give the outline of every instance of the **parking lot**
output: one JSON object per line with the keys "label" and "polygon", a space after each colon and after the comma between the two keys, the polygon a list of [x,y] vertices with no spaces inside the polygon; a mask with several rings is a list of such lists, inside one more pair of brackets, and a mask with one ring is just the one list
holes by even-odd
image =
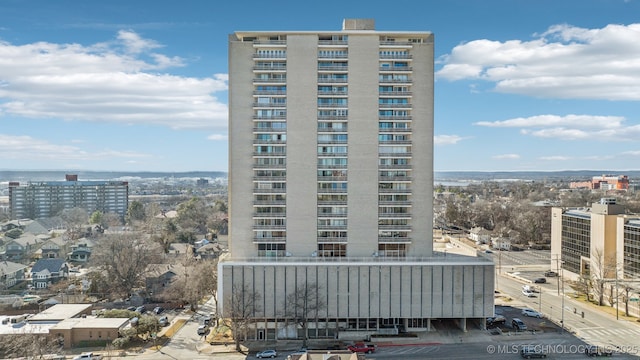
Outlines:
{"label": "parking lot", "polygon": [[489,325],[487,327],[488,329],[499,328],[502,333],[509,332],[519,332],[519,330],[512,325],[512,319],[517,318],[523,321],[527,327],[527,332],[559,332],[562,330],[558,326],[544,317],[539,318],[522,315],[522,307],[502,306],[495,306],[496,315],[501,315],[505,317],[505,321],[504,323]]}

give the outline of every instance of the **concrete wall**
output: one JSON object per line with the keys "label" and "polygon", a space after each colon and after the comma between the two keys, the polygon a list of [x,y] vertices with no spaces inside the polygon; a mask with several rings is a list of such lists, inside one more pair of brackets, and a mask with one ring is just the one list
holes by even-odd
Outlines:
{"label": "concrete wall", "polygon": [[[318,316],[322,318],[480,318],[491,316],[494,310],[494,263],[479,259],[475,261],[455,261],[452,256],[450,261],[431,262],[407,261],[402,264],[385,262],[313,263],[302,262],[274,263],[227,262],[219,264],[219,277],[224,283],[221,289],[232,289],[234,284],[247,286],[249,291],[261,294],[259,308],[255,314],[255,318],[284,318],[283,309],[287,294],[304,291],[304,286],[312,286],[326,305]],[[230,300],[230,293],[219,293],[221,311],[229,311],[225,307]]]}

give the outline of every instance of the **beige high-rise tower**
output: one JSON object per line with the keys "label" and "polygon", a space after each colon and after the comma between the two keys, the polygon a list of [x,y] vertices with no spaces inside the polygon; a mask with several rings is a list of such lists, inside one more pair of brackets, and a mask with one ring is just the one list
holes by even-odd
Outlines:
{"label": "beige high-rise tower", "polygon": [[[434,53],[433,34],[426,32],[375,32],[373,19],[347,19],[341,31],[295,31],[235,32],[229,38],[229,175],[230,257],[220,265],[220,289],[224,311],[229,311],[228,298],[233,287],[248,286],[264,300],[257,318],[265,318],[264,330],[256,332],[256,338],[278,338],[291,336],[291,325],[284,314],[279,314],[286,294],[300,290],[302,285],[312,283],[318,292],[326,295],[322,319],[332,318],[335,326],[351,319],[364,319],[357,327],[380,328],[379,318],[387,318],[392,325],[419,318],[416,327],[427,326],[424,319],[439,315],[423,308],[427,300],[412,287],[434,286],[432,271],[438,271],[438,284],[444,281],[449,289],[457,271],[468,271],[451,267],[434,269],[432,230],[433,224],[433,145]],[[447,314],[457,317],[481,317],[494,310],[485,303],[472,305],[474,297],[470,292],[467,306],[472,312],[446,310]],[[467,281],[484,283],[486,262],[477,271],[470,265]],[[451,293],[440,290],[442,300],[434,309],[451,306]]]}

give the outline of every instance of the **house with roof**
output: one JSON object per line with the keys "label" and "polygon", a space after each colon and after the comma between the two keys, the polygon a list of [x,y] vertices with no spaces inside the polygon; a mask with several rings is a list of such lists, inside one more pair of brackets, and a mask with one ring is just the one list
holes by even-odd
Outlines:
{"label": "house with roof", "polygon": [[51,259],[44,258],[37,261],[33,266],[31,270],[32,285],[37,289],[41,289],[46,288],[62,279],[68,278],[69,274],[69,266],[64,259],[57,258]]}
{"label": "house with roof", "polygon": [[223,250],[219,243],[208,243],[199,247],[195,251],[196,258],[203,259],[214,259],[219,257]]}
{"label": "house with roof", "polygon": [[35,252],[36,258],[61,258],[64,253],[64,249],[67,245],[65,240],[59,237],[54,237],[56,238],[51,238],[47,240],[41,244],[40,249]]}
{"label": "house with roof", "polygon": [[475,227],[470,230],[469,237],[474,242],[479,245],[482,244],[489,244],[491,239],[491,232],[487,230],[482,227]]}
{"label": "house with roof", "polygon": [[71,246],[71,251],[67,255],[68,260],[72,262],[82,263],[86,263],[91,255],[93,246],[94,247],[95,243],[91,240],[86,238],[82,238],[77,240],[76,244]]}
{"label": "house with roof", "polygon": [[30,258],[34,256],[36,251],[44,241],[43,237],[28,233],[24,233],[18,238],[10,240],[3,245],[0,251],[0,256],[4,260],[8,260],[17,261]]}
{"label": "house with roof", "polygon": [[25,274],[27,266],[25,265],[9,261],[0,261],[0,288],[9,288],[24,280],[25,280]]}
{"label": "house with roof", "polygon": [[179,276],[184,275],[184,267],[171,264],[150,264],[148,267],[148,274],[145,279],[146,289],[149,294],[159,294],[173,282],[179,278]]}

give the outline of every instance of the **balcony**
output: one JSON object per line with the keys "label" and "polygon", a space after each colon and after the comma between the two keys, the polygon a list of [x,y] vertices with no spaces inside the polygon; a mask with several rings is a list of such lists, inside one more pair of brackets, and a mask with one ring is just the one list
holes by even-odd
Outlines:
{"label": "balcony", "polygon": [[253,127],[252,131],[254,132],[252,133],[267,133],[282,134],[286,133],[286,128],[282,128],[280,127],[276,128],[272,127]]}
{"label": "balcony", "polygon": [[405,218],[409,219],[412,218],[412,214],[410,213],[379,213],[378,216],[378,218],[384,219],[393,218]]}
{"label": "balcony", "polygon": [[318,115],[318,120],[322,121],[323,120],[347,120],[349,116],[345,115]]}
{"label": "balcony", "polygon": [[406,66],[380,66],[379,69],[380,72],[410,72],[412,71],[412,67]]}
{"label": "balcony", "polygon": [[286,40],[254,40],[253,43],[255,45],[286,45]]}
{"label": "balcony", "polygon": [[346,91],[318,91],[318,95],[321,96],[331,96],[342,95],[346,95],[349,93]]}
{"label": "balcony", "polygon": [[253,59],[279,59],[286,60],[286,53],[266,54],[261,54],[255,53],[257,54],[253,54]]}
{"label": "balcony", "polygon": [[411,194],[413,190],[409,189],[387,189],[389,188],[380,189],[379,187],[378,192],[381,194]]}
{"label": "balcony", "polygon": [[347,229],[347,225],[318,225],[317,228],[319,230],[345,230]]}
{"label": "balcony", "polygon": [[286,165],[284,164],[253,164],[252,167],[254,169],[286,169]]}
{"label": "balcony", "polygon": [[285,78],[287,77],[273,77],[269,78],[255,78],[253,79],[253,83],[267,83],[272,84],[270,83],[277,84],[286,84],[287,79]]}
{"label": "balcony", "polygon": [[396,109],[400,108],[404,109],[408,109],[412,108],[412,104],[410,103],[379,103],[379,108],[382,109]]}
{"label": "balcony", "polygon": [[412,94],[412,92],[408,91],[383,91],[379,92],[379,94],[380,97],[391,97],[404,96],[404,97],[413,95]]}
{"label": "balcony", "polygon": [[384,79],[379,79],[379,83],[382,84],[410,84],[412,83],[412,79],[400,79],[386,78],[382,78]]}
{"label": "balcony", "polygon": [[348,214],[346,213],[322,213],[318,212],[317,215],[318,218],[347,218]]}
{"label": "balcony", "polygon": [[255,90],[253,93],[253,95],[286,95],[286,90]]}
{"label": "balcony", "polygon": [[378,243],[391,243],[395,244],[400,243],[411,243],[413,238],[409,237],[378,237]]}
{"label": "balcony", "polygon": [[[286,194],[286,189],[279,189],[281,188],[275,189],[259,189],[255,188],[251,191],[253,195],[262,194]],[[274,217],[277,215],[275,214],[272,215],[268,214],[261,214],[259,215],[253,215],[256,216],[260,216],[264,217],[268,215],[270,215],[270,217]]]}
{"label": "balcony", "polygon": [[317,242],[320,243],[347,243],[348,241],[348,237],[317,237]]}
{"label": "balcony", "polygon": [[412,47],[413,43],[412,42],[404,41],[394,41],[384,40],[380,40],[380,44],[381,46],[390,47]]}
{"label": "balcony", "polygon": [[319,176],[318,175],[317,180],[322,182],[337,181],[347,181],[347,176]]}
{"label": "balcony", "polygon": [[347,200],[318,200],[317,203],[319,205],[324,205],[322,206],[331,205],[342,205],[346,206],[347,204]]}
{"label": "balcony", "polygon": [[255,65],[254,67],[253,65],[253,70],[257,72],[261,72],[265,71],[272,72],[270,71],[277,72],[282,72],[286,71],[286,65]]}
{"label": "balcony", "polygon": [[378,225],[378,229],[381,230],[411,230],[411,225]]}
{"label": "balcony", "polygon": [[[286,212],[282,212],[274,213],[273,212],[269,213],[265,213],[253,212],[252,215],[252,217],[257,218],[285,218],[286,216]],[[283,209],[285,209],[284,206]]]}
{"label": "balcony", "polygon": [[346,59],[348,58],[348,54],[326,54],[322,53],[324,54],[318,54],[318,59]]}
{"label": "balcony", "polygon": [[343,84],[348,82],[348,79],[344,78],[332,78],[322,77],[318,77],[318,83],[321,84],[330,84],[339,83]]}
{"label": "balcony", "polygon": [[254,115],[253,118],[255,120],[270,120],[268,119],[279,120],[286,119],[286,114],[282,114],[284,115]]}
{"label": "balcony", "polygon": [[320,128],[320,127],[317,129],[318,133],[345,133],[348,131],[348,127],[344,126],[341,128],[330,128],[324,127]]}
{"label": "balcony", "polygon": [[279,200],[255,200],[253,201],[253,205],[286,205],[286,199],[283,199]]}
{"label": "balcony", "polygon": [[378,155],[384,157],[389,157],[406,158],[410,158],[412,157],[412,153],[411,152],[397,153],[391,153],[379,152]]}
{"label": "balcony", "polygon": [[395,206],[393,205],[402,206],[408,206],[412,205],[412,201],[408,200],[397,200],[395,201],[379,201],[378,204],[382,206],[382,205],[387,206]]}
{"label": "balcony", "polygon": [[[379,144],[386,145],[408,145],[412,143],[412,140],[385,140],[383,141],[379,141]],[[386,131],[380,130],[380,133],[388,134],[386,133],[391,133],[394,131]]]}
{"label": "balcony", "polygon": [[412,59],[412,55],[410,54],[380,54],[380,59],[384,60],[393,59]]}
{"label": "balcony", "polygon": [[267,181],[282,182],[286,181],[286,176],[253,176],[253,181],[263,181],[261,182]]}
{"label": "balcony", "polygon": [[318,43],[319,46],[331,46],[342,45],[346,46],[348,45],[348,41],[346,40],[319,40]]}
{"label": "balcony", "polygon": [[255,223],[253,226],[253,230],[284,230],[286,229],[286,225],[281,224],[277,225],[255,225]]}
{"label": "balcony", "polygon": [[254,237],[253,240],[254,243],[286,243],[286,237]]}
{"label": "balcony", "polygon": [[333,66],[318,66],[318,72],[327,71],[333,71],[344,72],[348,72],[348,66],[341,66],[335,65]]}
{"label": "balcony", "polygon": [[286,144],[286,140],[270,140],[254,139],[253,141],[253,145],[271,145],[275,144],[279,145],[282,144]]}
{"label": "balcony", "polygon": [[265,103],[255,102],[251,105],[255,108],[286,108],[287,105],[286,102],[271,102]]}

